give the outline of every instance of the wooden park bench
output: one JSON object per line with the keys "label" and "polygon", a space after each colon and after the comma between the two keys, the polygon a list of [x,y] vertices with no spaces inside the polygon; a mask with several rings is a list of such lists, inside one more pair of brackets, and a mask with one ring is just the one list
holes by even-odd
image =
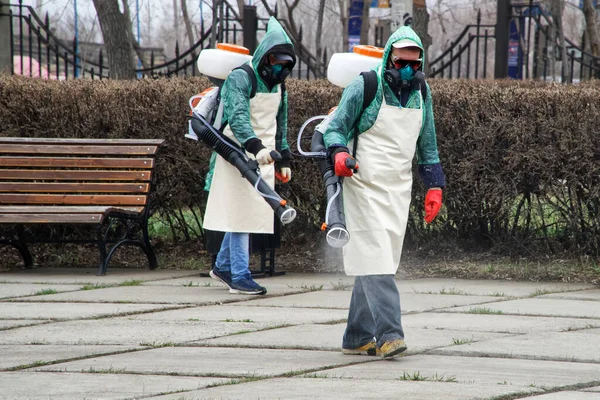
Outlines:
{"label": "wooden park bench", "polygon": [[[156,269],[157,261],[148,236],[149,196],[156,181],[155,156],[164,139],[81,139],[41,138],[0,138],[0,244],[13,245],[20,253],[27,268],[34,267],[33,259],[28,249],[28,243],[96,243],[99,249],[100,261],[97,275],[105,275],[110,260],[116,249],[123,245],[137,245],[146,253],[151,269]],[[73,225],[93,227],[96,233],[93,238],[74,239],[64,235],[43,240],[35,234],[26,234],[25,226],[30,226],[36,232],[34,225],[49,225]]]}

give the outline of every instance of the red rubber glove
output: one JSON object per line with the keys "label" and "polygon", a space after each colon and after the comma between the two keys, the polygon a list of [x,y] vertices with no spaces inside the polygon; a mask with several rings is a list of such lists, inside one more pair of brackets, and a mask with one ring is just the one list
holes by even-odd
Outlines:
{"label": "red rubber glove", "polygon": [[425,215],[424,219],[427,224],[430,224],[437,216],[442,205],[442,189],[429,189],[426,195],[424,205]]}
{"label": "red rubber glove", "polygon": [[340,152],[334,155],[334,171],[337,176],[347,177],[351,177],[353,174],[353,170],[358,170],[358,164],[354,158],[350,154],[346,152]]}

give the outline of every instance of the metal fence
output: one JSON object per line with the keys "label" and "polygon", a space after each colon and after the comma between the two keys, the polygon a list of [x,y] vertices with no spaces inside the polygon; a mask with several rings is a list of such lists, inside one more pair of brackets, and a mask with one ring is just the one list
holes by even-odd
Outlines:
{"label": "metal fence", "polygon": [[[10,34],[12,38],[10,49],[10,55],[13,60],[11,73],[29,76],[60,80],[76,78],[107,79],[110,74],[102,45],[78,42],[75,38],[68,40],[58,38],[52,32],[47,14],[42,20],[31,6],[26,5],[21,0],[16,4],[8,4],[8,13],[0,13],[0,17],[8,17],[10,21]],[[250,43],[255,43],[257,35],[267,30],[268,18],[257,18],[255,6],[253,20],[249,25],[254,27],[245,30],[236,12],[226,2],[221,2],[216,14],[215,35],[212,25],[204,29],[196,43],[183,52],[178,42],[175,43],[175,56],[168,60],[161,49],[142,48],[141,68],[136,69],[136,77],[187,76],[196,76],[198,73],[196,65],[197,56],[202,49],[214,47],[212,41],[239,44],[244,44],[244,35],[251,36]],[[304,62],[301,52],[293,74],[298,78],[307,79],[315,77],[311,63]],[[298,41],[302,42],[302,31]],[[324,60],[328,57],[325,53]]]}
{"label": "metal fence", "polygon": [[[561,62],[560,45],[554,31],[554,22],[548,11],[534,1],[515,3],[511,8],[512,14],[510,18],[511,29],[509,43],[508,64],[511,78],[522,79],[561,80],[560,72],[553,71],[553,62],[557,69],[562,65],[555,62]],[[478,79],[494,78],[494,65],[497,61],[496,52],[497,25],[481,24],[481,12],[478,12],[476,23],[467,25],[446,50],[429,63],[429,76],[436,78],[455,78]],[[566,82],[573,82],[600,77],[600,59],[585,51],[571,40],[566,38],[567,57],[566,64]]]}

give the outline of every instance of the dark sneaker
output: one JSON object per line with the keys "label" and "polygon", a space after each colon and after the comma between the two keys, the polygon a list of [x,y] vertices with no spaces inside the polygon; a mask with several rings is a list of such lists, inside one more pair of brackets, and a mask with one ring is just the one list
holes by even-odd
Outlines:
{"label": "dark sneaker", "polygon": [[215,280],[223,284],[229,289],[231,289],[231,276],[230,272],[227,271],[223,272],[217,270],[213,268],[209,273],[210,277]]}
{"label": "dark sneaker", "polygon": [[356,348],[351,349],[343,348],[342,349],[342,353],[346,355],[364,355],[375,356],[376,354],[376,342],[372,341],[363,346]]}
{"label": "dark sneaker", "polygon": [[245,277],[240,280],[235,282],[231,281],[229,293],[238,294],[261,295],[266,294],[267,289],[261,286],[252,279],[253,278]]}
{"label": "dark sneaker", "polygon": [[385,342],[381,347],[377,349],[377,355],[383,358],[390,358],[395,356],[407,350],[407,347],[403,339],[396,339],[394,340]]}

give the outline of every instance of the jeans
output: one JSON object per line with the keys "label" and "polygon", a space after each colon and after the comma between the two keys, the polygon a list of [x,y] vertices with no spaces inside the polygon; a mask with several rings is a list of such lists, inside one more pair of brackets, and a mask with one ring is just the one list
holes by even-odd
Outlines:
{"label": "jeans", "polygon": [[224,237],[216,260],[215,267],[218,272],[230,272],[233,283],[245,278],[252,276],[249,270],[249,233],[243,233],[227,232]]}
{"label": "jeans", "polygon": [[347,325],[343,339],[342,347],[346,349],[354,349],[365,345],[375,338],[379,348],[384,342],[405,338],[401,323],[400,297],[395,283],[394,275],[377,275],[357,276],[353,288],[349,311]]}

